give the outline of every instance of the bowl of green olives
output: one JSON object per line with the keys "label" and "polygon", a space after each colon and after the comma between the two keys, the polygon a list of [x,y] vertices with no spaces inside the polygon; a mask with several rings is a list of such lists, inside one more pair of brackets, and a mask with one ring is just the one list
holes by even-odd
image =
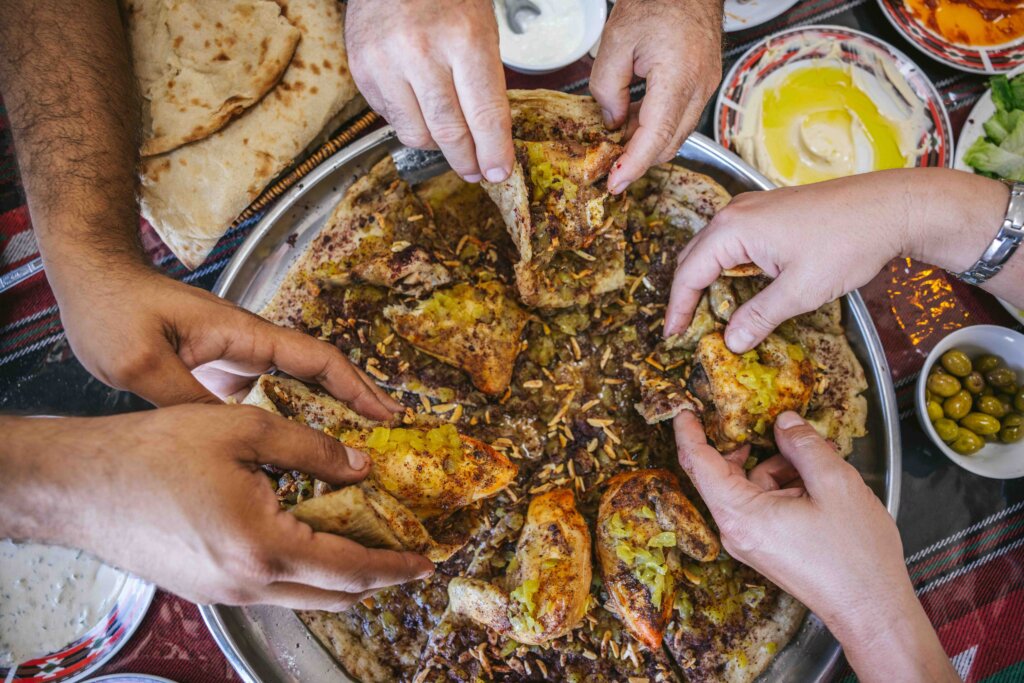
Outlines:
{"label": "bowl of green olives", "polygon": [[917,383],[917,413],[922,427],[941,451],[958,465],[976,474],[993,478],[1006,479],[1024,476],[1024,335],[1004,327],[991,325],[978,325],[960,329],[947,336],[929,354]]}

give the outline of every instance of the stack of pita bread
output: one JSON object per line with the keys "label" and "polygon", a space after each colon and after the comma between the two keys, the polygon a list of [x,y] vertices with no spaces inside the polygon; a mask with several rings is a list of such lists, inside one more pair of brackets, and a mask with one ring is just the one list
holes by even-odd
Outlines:
{"label": "stack of pita bread", "polygon": [[123,0],[129,29],[135,73],[143,99],[143,133],[140,200],[142,212],[174,254],[191,270],[199,266],[236,218],[268,184],[342,115],[357,95],[343,41],[344,5],[336,0]]}

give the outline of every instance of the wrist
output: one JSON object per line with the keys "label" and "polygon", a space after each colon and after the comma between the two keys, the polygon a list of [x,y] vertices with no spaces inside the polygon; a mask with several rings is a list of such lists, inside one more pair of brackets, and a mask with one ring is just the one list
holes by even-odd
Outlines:
{"label": "wrist", "polygon": [[81,492],[94,488],[89,478],[90,467],[82,456],[89,443],[75,426],[85,421],[79,418],[34,418],[0,417],[0,432],[5,433],[5,442],[0,457],[4,474],[0,479],[0,537],[60,544],[72,543],[81,530],[83,503]]}
{"label": "wrist", "polygon": [[909,197],[908,238],[903,255],[956,273],[964,272],[977,261],[996,235],[1004,219],[1009,201],[1009,188],[1002,182],[981,176],[947,169],[914,169],[908,192]]}

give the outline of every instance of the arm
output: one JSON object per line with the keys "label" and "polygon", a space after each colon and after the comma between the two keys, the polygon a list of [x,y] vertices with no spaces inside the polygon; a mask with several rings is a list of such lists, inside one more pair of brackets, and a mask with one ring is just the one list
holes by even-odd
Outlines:
{"label": "arm", "polygon": [[0,431],[5,437],[0,459],[0,537],[80,547],[108,563],[137,574],[195,602],[240,604],[271,603],[298,609],[342,610],[378,588],[427,576],[434,570],[430,562],[417,554],[367,549],[342,537],[315,532],[279,508],[272,486],[258,466],[266,462],[311,473],[334,484],[358,481],[369,473],[367,458],[319,432],[255,408],[244,406],[185,406],[105,418],[39,419],[0,417]]}
{"label": "arm", "polygon": [[[722,0],[620,0],[614,7],[604,30],[599,51],[593,67],[590,89],[605,111],[605,124],[613,128],[625,125],[629,139],[624,152],[609,175],[608,188],[617,195],[655,164],[670,160],[697,124],[705,106],[721,80]],[[630,105],[629,86],[634,74],[646,79],[647,91],[643,101]]]}
{"label": "arm", "polygon": [[[8,111],[33,226],[70,343],[81,363],[102,382],[131,391],[158,405],[197,401],[214,402],[237,389],[248,380],[238,378],[276,366],[296,376],[322,383],[334,394],[370,416],[385,420],[398,406],[346,360],[339,350],[294,331],[278,328],[206,292],[163,277],[145,265],[137,238],[136,175],[139,123],[139,107],[124,33],[115,0],[10,0],[0,14],[0,86]],[[207,385],[201,384],[190,371],[200,366]]]}
{"label": "arm", "polygon": [[[1006,212],[1010,192],[1004,183],[976,175],[945,169],[922,168],[875,172],[812,185],[740,194],[701,231],[680,254],[666,318],[666,335],[686,329],[701,293],[724,269],[753,261],[776,281],[734,312],[726,332],[726,340],[734,352],[748,351],[785,320],[824,304],[870,281],[892,257],[910,257],[955,273],[971,267],[995,236]],[[981,286],[986,290],[1024,308],[1024,249],[1020,249],[997,275]]]}
{"label": "arm", "polygon": [[452,167],[465,180],[476,183],[483,177],[492,182],[502,182],[511,172],[514,160],[510,111],[498,45],[498,30],[492,0],[450,0],[442,5],[430,0],[350,0],[347,7],[345,35],[353,78],[371,106],[393,125],[402,143],[419,148],[440,148]]}
{"label": "arm", "polygon": [[674,423],[680,463],[698,490],[719,527],[723,545],[730,555],[754,568],[816,612],[842,644],[851,665],[861,681],[953,682],[959,680],[914,592],[904,563],[902,545],[895,523],[853,467],[848,464],[797,413],[783,413],[775,423],[775,436],[781,454],[760,463],[747,476],[741,466],[749,452],[747,448],[725,457],[708,445],[700,421],[690,412],[682,412]]}

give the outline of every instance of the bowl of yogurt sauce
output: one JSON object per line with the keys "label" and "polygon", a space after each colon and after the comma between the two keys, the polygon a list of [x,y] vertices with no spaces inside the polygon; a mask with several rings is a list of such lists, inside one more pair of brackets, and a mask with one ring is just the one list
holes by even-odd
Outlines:
{"label": "bowl of yogurt sauce", "polygon": [[506,0],[493,0],[499,31],[499,44],[502,61],[508,67],[523,74],[541,74],[556,71],[582,58],[600,38],[607,15],[606,0],[532,0],[540,14],[523,11],[519,15],[523,33],[515,33],[509,25],[506,15]]}
{"label": "bowl of yogurt sauce", "polygon": [[0,540],[0,680],[12,682],[44,679],[64,683],[78,680],[90,674],[111,658],[130,638],[146,613],[156,590],[152,584],[108,566],[80,550],[30,543],[16,543],[10,540]]}

